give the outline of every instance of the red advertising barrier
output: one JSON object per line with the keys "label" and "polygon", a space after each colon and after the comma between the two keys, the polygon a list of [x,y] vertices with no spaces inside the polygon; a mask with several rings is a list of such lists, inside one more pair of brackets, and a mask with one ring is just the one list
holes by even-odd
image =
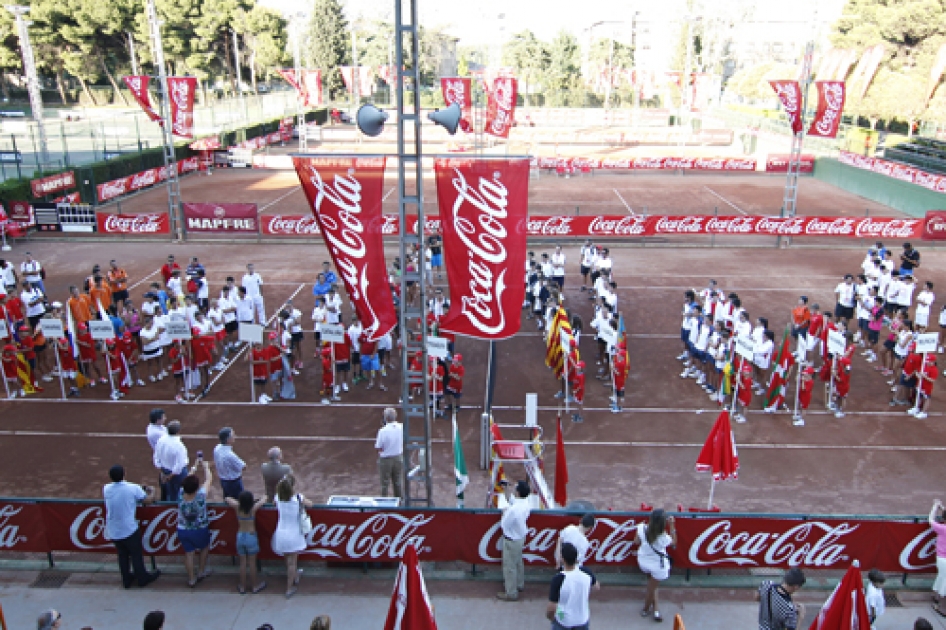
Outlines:
{"label": "red advertising barrier", "polygon": [[[880,217],[793,217],[685,215],[681,216],[646,215],[617,215],[613,216],[530,216],[527,221],[527,234],[531,237],[588,237],[597,238],[678,235],[818,236],[861,238],[921,238],[924,234],[924,220]],[[261,217],[262,235],[281,237],[310,237],[319,234],[318,225],[309,217],[276,215]],[[395,237],[398,233],[398,219],[396,215],[384,215],[382,234]],[[431,234],[440,231],[440,216],[429,214],[426,218],[425,233]],[[416,232],[416,217],[411,217],[410,232]]]}
{"label": "red advertising barrier", "polygon": [[248,140],[243,141],[228,148],[232,149],[249,149],[253,150],[263,148],[268,145],[275,144],[291,139],[292,127],[290,126],[282,131],[273,132]]}
{"label": "red advertising barrier", "polygon": [[946,240],[946,210],[927,211],[926,215],[923,236],[923,240]]}
{"label": "red advertising barrier", "polygon": [[946,175],[937,175],[899,163],[877,158],[863,156],[841,150],[838,160],[843,164],[885,175],[903,181],[915,184],[936,192],[946,193]]}
{"label": "red advertising barrier", "polygon": [[182,203],[187,232],[218,233],[258,233],[258,225],[257,220],[258,214],[257,205],[249,203],[225,203],[221,204],[205,203]]}
{"label": "red advertising barrier", "polygon": [[[165,167],[156,167],[130,176],[110,181],[97,186],[97,193],[99,202],[104,202],[135,191],[148,187],[167,180]],[[199,157],[196,156],[177,161],[178,172],[179,175],[198,170],[199,166]]]}
{"label": "red advertising barrier", "polygon": [[11,201],[8,216],[10,220],[23,223],[28,223],[32,221],[31,204],[26,201]]}
{"label": "red advertising barrier", "polygon": [[[765,172],[784,173],[788,171],[788,166],[790,158],[790,154],[769,154],[766,159]],[[799,173],[812,173],[814,168],[815,159],[814,155],[804,154],[800,156]]]}
{"label": "red advertising barrier", "polygon": [[81,202],[81,195],[79,192],[75,192],[53,199],[51,203],[73,203],[77,204]]}
{"label": "red advertising barrier", "polygon": [[96,213],[99,233],[108,234],[132,234],[137,235],[170,234],[170,221],[167,213],[150,213],[130,215],[103,213]]}
{"label": "red advertising barrier", "polygon": [[34,197],[40,198],[48,194],[65,190],[75,187],[76,183],[74,171],[67,171],[39,179],[31,180],[30,185]]}
{"label": "red advertising barrier", "polygon": [[[670,552],[675,568],[769,568],[842,569],[855,558],[863,565],[894,573],[934,572],[936,558],[935,535],[922,518],[920,522],[808,517],[804,520],[784,518],[751,518],[734,515],[690,516],[677,516],[678,546]],[[414,545],[422,561],[454,561],[475,564],[495,564],[501,562],[501,535],[498,512],[395,510],[356,511],[319,508],[308,510],[314,527],[307,536],[308,548],[301,553],[304,558],[343,562],[398,561],[407,545]],[[113,548],[105,536],[105,511],[102,503],[36,503],[11,500],[0,502],[0,552],[110,552]],[[636,524],[646,522],[647,514],[601,513],[590,535],[589,564],[634,566],[637,562],[632,546]],[[173,555],[183,553],[176,535],[177,507],[172,505],[139,507],[144,552],[148,555]],[[524,548],[523,560],[532,565],[554,567],[554,547],[560,530],[577,518],[533,511]],[[213,554],[233,555],[238,524],[233,510],[217,505],[208,506]],[[279,518],[273,508],[262,509],[257,516],[262,558],[275,558],[269,543]]]}
{"label": "red advertising barrier", "polygon": [[735,158],[655,157],[620,158],[558,157],[533,157],[531,163],[532,168],[558,169],[562,168],[574,170],[590,169],[595,170],[681,170],[724,171],[757,171],[758,160],[750,158]]}

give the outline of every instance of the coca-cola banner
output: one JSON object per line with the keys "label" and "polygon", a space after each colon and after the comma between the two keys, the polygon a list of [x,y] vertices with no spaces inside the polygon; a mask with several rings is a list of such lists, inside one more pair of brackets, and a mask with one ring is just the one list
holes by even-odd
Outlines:
{"label": "coca-cola banner", "polygon": [[146,213],[134,215],[114,214],[100,212],[96,214],[99,233],[110,234],[127,234],[136,235],[169,234],[171,230],[168,213]]}
{"label": "coca-cola banner", "polygon": [[30,182],[32,194],[36,198],[40,198],[46,195],[75,187],[76,183],[74,171],[65,171],[60,173],[39,179],[31,180]]}
{"label": "coca-cola banner", "polygon": [[482,339],[504,339],[518,333],[521,322],[520,312],[524,296],[524,286],[521,279],[526,257],[527,238],[529,158],[497,159],[469,159],[437,158],[434,163],[444,248],[452,306],[442,323],[443,330]]}
{"label": "coca-cola banner", "polygon": [[[373,69],[369,66],[362,65],[357,67],[358,84],[357,85],[359,95],[364,96],[370,95],[374,92],[373,77]],[[355,88],[353,77],[355,73],[356,67],[350,66],[340,66],[339,69],[342,75],[344,82],[349,93],[353,92]]]}
{"label": "coca-cola banner", "polygon": [[775,91],[789,119],[790,125],[794,134],[802,133],[803,128],[803,123],[801,115],[801,108],[802,98],[800,86],[798,81],[784,80],[780,81],[768,81]]}
{"label": "coca-cola banner", "polygon": [[[800,568],[818,570],[843,569],[853,561],[891,573],[935,573],[936,537],[924,519],[886,520],[808,516],[804,520],[785,518],[747,518],[736,515],[679,515],[676,520],[678,544],[669,550],[675,568],[688,569],[733,568]],[[399,560],[407,545],[414,545],[421,561],[500,564],[502,537],[498,511],[352,510],[319,508],[308,511],[313,524],[302,560],[346,562],[387,562]],[[111,552],[115,548],[105,537],[105,510],[102,503],[41,503],[6,501],[0,503],[0,552]],[[595,565],[636,566],[633,544],[636,525],[647,520],[648,514],[601,513],[588,536],[590,545],[586,563]],[[176,534],[178,509],[174,504],[138,507],[144,554],[158,556],[179,555],[182,550]],[[538,512],[531,515],[523,555],[526,564],[554,569],[554,547],[562,527],[577,522],[575,516]],[[217,504],[208,506],[212,554],[234,556],[238,523],[234,511]],[[262,508],[257,515],[261,559],[275,559],[270,542],[279,517],[273,508]]]}
{"label": "coca-cola banner", "polygon": [[298,96],[302,97],[303,93],[302,82],[297,78],[295,69],[277,69],[277,71],[283,79],[287,81],[296,91]]}
{"label": "coca-cola banner", "polygon": [[384,222],[381,212],[385,165],[385,157],[333,156],[317,157],[293,157],[293,162],[313,215],[317,218],[325,241],[351,300],[370,340],[377,340],[393,329],[397,323],[384,256],[382,226]]}
{"label": "coca-cola banner", "polygon": [[81,194],[78,192],[74,192],[54,199],[53,198],[52,203],[81,203]]}
{"label": "coca-cola banner", "polygon": [[845,100],[845,81],[816,81],[815,83],[819,98],[818,108],[808,131],[808,135],[834,138],[838,131]]}
{"label": "coca-cola banner", "polygon": [[926,212],[923,235],[923,240],[946,240],[946,210],[935,210]]}
{"label": "coca-cola banner", "polygon": [[899,163],[877,158],[869,157],[845,151],[840,151],[838,159],[840,163],[871,171],[921,186],[935,192],[946,193],[946,175],[938,175]]}
{"label": "coca-cola banner", "polygon": [[[97,194],[99,202],[104,202],[141,189],[149,187],[157,183],[167,180],[165,167],[156,167],[127,177],[121,178],[97,185]],[[177,161],[178,174],[182,175],[199,169],[199,157],[196,156]]]}
{"label": "coca-cola banner", "polygon": [[153,121],[158,121],[161,117],[154,109],[151,103],[149,91],[149,87],[150,77],[145,75],[137,76],[123,76],[123,81],[130,91],[133,97],[149,118]]}
{"label": "coca-cola banner", "polygon": [[257,205],[250,203],[182,203],[187,232],[218,233],[258,233],[258,225],[257,220],[258,214]]}
{"label": "coca-cola banner", "polygon": [[742,158],[720,157],[714,158],[682,157],[639,157],[617,158],[561,157],[532,157],[531,167],[546,169],[587,170],[690,170],[713,171],[733,171],[746,172],[757,171],[758,161],[753,158]]}
{"label": "coca-cola banner", "polygon": [[194,101],[197,79],[193,77],[167,77],[168,91],[170,95],[171,130],[174,135],[189,138],[193,138],[194,118]]}
{"label": "coca-cola banner", "polygon": [[514,115],[517,97],[517,79],[510,77],[501,77],[495,79],[488,96],[487,113],[485,133],[499,137],[507,138],[514,121]]}
{"label": "coca-cola banner", "polygon": [[321,71],[317,69],[307,69],[302,72],[302,83],[304,98],[304,102],[306,106],[317,106],[323,104],[321,81]]}
{"label": "coca-cola banner", "polygon": [[471,106],[472,108],[472,79],[460,77],[441,78],[442,95],[446,105],[449,106],[455,103],[460,107],[462,115],[460,122],[460,128],[466,132],[473,132]]}
{"label": "coca-cola banner", "polygon": [[[765,172],[787,172],[790,158],[790,154],[768,154],[765,165]],[[814,155],[804,154],[799,156],[799,162],[798,171],[801,173],[812,173],[814,169],[815,159]]]}

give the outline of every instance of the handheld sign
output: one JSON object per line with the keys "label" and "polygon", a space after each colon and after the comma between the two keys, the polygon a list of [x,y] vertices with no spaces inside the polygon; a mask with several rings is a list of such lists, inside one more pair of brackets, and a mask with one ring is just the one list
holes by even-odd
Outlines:
{"label": "handheld sign", "polygon": [[345,343],[345,327],[341,324],[329,324],[323,323],[320,328],[321,336],[321,340],[332,343]]}
{"label": "handheld sign", "polygon": [[5,319],[0,319],[0,339],[5,339],[9,337],[8,327]]}
{"label": "handheld sign", "polygon": [[754,343],[752,339],[741,336],[736,336],[736,345],[735,349],[737,354],[747,360],[752,360],[754,355]]}
{"label": "handheld sign", "polygon": [[104,340],[113,339],[115,335],[114,327],[110,321],[92,320],[88,322],[89,331],[94,340]]}
{"label": "handheld sign", "polygon": [[564,330],[560,330],[560,344],[562,347],[564,353],[569,354],[571,347],[571,338],[569,334]]}
{"label": "handheld sign", "polygon": [[612,328],[608,323],[600,327],[599,332],[601,338],[605,341],[608,346],[612,346],[616,345],[617,341],[617,331]]}
{"label": "handheld sign", "polygon": [[938,345],[938,333],[925,333],[917,335],[915,352],[919,353],[935,353]]}
{"label": "handheld sign", "polygon": [[842,355],[846,349],[846,340],[844,334],[838,331],[828,330],[828,350],[829,354],[838,355]]}
{"label": "handheld sign", "polygon": [[175,320],[171,319],[166,323],[165,330],[168,336],[172,340],[190,340],[192,337],[191,329],[187,321],[181,320]]}
{"label": "handheld sign", "polygon": [[262,344],[263,338],[263,326],[254,324],[240,323],[238,327],[238,337],[239,341],[258,344]]}
{"label": "handheld sign", "polygon": [[59,339],[65,337],[63,323],[58,319],[49,318],[40,320],[40,327],[43,334],[47,339]]}
{"label": "handheld sign", "polygon": [[448,355],[448,342],[446,338],[434,337],[428,337],[426,339],[427,351],[428,355],[438,358],[446,358]]}

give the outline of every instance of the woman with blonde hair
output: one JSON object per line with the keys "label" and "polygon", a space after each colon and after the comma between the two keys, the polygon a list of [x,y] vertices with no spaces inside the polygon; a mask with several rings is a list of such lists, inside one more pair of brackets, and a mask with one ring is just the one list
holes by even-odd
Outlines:
{"label": "woman with blonde hair", "polygon": [[303,495],[295,493],[295,479],[288,474],[276,485],[276,505],[278,512],[278,524],[271,541],[271,545],[273,552],[286,558],[287,572],[287,582],[286,599],[290,598],[296,593],[302,570],[297,568],[298,553],[306,549],[307,545],[306,539],[302,532],[302,527],[301,523],[304,509],[313,505],[311,501],[306,500]]}

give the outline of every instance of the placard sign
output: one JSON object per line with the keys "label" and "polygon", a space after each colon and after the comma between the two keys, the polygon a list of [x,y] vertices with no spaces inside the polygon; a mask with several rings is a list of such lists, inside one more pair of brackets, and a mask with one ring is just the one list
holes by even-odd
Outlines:
{"label": "placard sign", "polygon": [[330,324],[324,323],[320,326],[321,336],[321,340],[330,343],[344,343],[346,335],[344,325],[340,324]]}
{"label": "placard sign", "polygon": [[609,347],[616,346],[618,333],[609,323],[602,325],[599,329],[599,334]]}
{"label": "placard sign", "polygon": [[0,319],[0,339],[5,339],[9,337],[8,326],[6,321],[4,317],[4,319]]}
{"label": "placard sign", "polygon": [[428,355],[440,359],[446,358],[448,355],[448,339],[441,337],[430,337],[428,336],[426,340],[427,350]]}
{"label": "placard sign", "polygon": [[263,340],[263,326],[255,324],[239,323],[238,332],[238,339],[243,342],[258,344],[262,344]]}
{"label": "placard sign", "polygon": [[169,338],[173,340],[190,340],[192,337],[192,332],[188,321],[172,319],[166,322],[165,329]]}
{"label": "placard sign", "polygon": [[40,320],[40,325],[43,335],[48,339],[59,339],[65,337],[63,324],[60,319],[48,318]]}
{"label": "placard sign", "polygon": [[915,352],[919,353],[935,353],[937,350],[939,333],[924,333],[917,335]]}
{"label": "placard sign", "polygon": [[754,344],[753,339],[742,336],[736,336],[736,353],[743,358],[752,361],[754,354]]}
{"label": "placard sign", "polygon": [[94,340],[104,340],[113,339],[115,336],[115,331],[113,325],[110,321],[92,320],[88,322],[89,331]]}
{"label": "placard sign", "polygon": [[846,342],[844,334],[840,331],[828,330],[828,350],[829,354],[841,356],[845,352],[846,348]]}

